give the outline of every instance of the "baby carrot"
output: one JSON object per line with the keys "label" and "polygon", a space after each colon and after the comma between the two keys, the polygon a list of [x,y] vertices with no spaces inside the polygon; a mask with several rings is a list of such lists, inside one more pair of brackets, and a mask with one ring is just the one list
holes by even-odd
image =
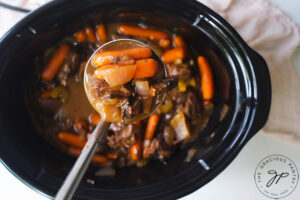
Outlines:
{"label": "baby carrot", "polygon": [[143,153],[143,157],[146,158],[149,156],[147,151],[147,147],[150,145],[151,141],[152,140],[156,129],[159,121],[159,115],[157,114],[153,114],[149,117],[148,121],[144,138],[144,142],[143,145],[144,149]]}
{"label": "baby carrot", "polygon": [[[104,164],[108,162],[108,160],[106,156],[98,154],[95,154],[92,159],[92,162],[100,164]],[[77,157],[80,155],[81,151],[79,148],[71,147],[70,146],[67,150],[67,152],[70,156]]]}
{"label": "baby carrot", "polygon": [[108,160],[106,156],[98,154],[95,154],[93,158],[92,157],[92,162],[100,164],[104,164],[108,162]]}
{"label": "baby carrot", "polygon": [[159,42],[160,47],[165,48],[167,48],[170,44],[170,40],[168,39],[161,39]]}
{"label": "baby carrot", "polygon": [[68,53],[70,48],[69,47],[67,44],[62,44],[55,53],[49,62],[43,70],[41,74],[41,78],[46,81],[49,81],[53,79],[56,75],[63,63]]}
{"label": "baby carrot", "polygon": [[98,37],[102,42],[106,42],[107,40],[107,36],[106,29],[104,25],[105,24],[100,24],[97,29],[96,34],[97,32]]}
{"label": "baby carrot", "polygon": [[97,113],[92,113],[89,115],[89,119],[90,123],[94,124],[92,125],[97,125],[100,120],[100,115]]}
{"label": "baby carrot", "polygon": [[88,27],[85,29],[85,32],[89,41],[94,42],[96,42],[97,41],[94,30],[92,29],[94,28]]}
{"label": "baby carrot", "polygon": [[75,33],[75,37],[77,41],[78,42],[82,42],[86,41],[86,35],[83,31],[79,31]]}
{"label": "baby carrot", "polygon": [[140,158],[142,150],[142,131],[141,122],[139,121],[137,122],[136,123],[137,127],[138,125],[139,130],[136,138],[136,142],[135,144],[131,146],[130,150],[130,154],[133,160],[138,160]]}
{"label": "baby carrot", "polygon": [[159,121],[159,115],[154,113],[155,114],[151,114],[148,120],[148,121],[145,134],[145,140],[152,140],[156,129]]}
{"label": "baby carrot", "polygon": [[181,47],[177,47],[179,48],[175,48],[167,51],[162,55],[162,61],[166,63],[172,62],[179,58],[180,59],[184,59],[185,57],[185,52],[183,48]]}
{"label": "baby carrot", "polygon": [[132,36],[138,36],[145,37],[149,38],[153,40],[155,39],[157,40],[164,39],[168,38],[168,34],[164,32],[156,30],[150,29],[146,29],[134,26],[125,25],[121,25],[118,27],[118,31],[121,33]]}
{"label": "baby carrot", "polygon": [[106,156],[110,159],[114,160],[118,158],[119,157],[118,154],[112,153],[107,153]]}
{"label": "baby carrot", "polygon": [[51,97],[51,90],[47,90],[45,91],[41,94],[41,98],[46,99]]}
{"label": "baby carrot", "polygon": [[176,47],[185,47],[185,43],[183,39],[181,39],[183,38],[179,36],[175,36],[173,39],[173,42]]}
{"label": "baby carrot", "polygon": [[214,92],[214,86],[213,75],[209,64],[205,57],[201,56],[198,56],[197,60],[198,62],[198,66],[200,71],[201,81],[202,94],[204,99],[207,100],[209,100],[213,98]]}
{"label": "baby carrot", "polygon": [[157,71],[158,67],[158,65],[157,61],[151,58],[147,59],[143,59],[139,60],[136,61],[136,69],[134,77],[136,79],[148,78],[154,76]]}
{"label": "baby carrot", "polygon": [[146,47],[137,47],[133,48],[107,51],[97,53],[93,59],[93,64],[98,67],[102,66],[103,65],[107,65],[111,64],[113,60],[114,60],[118,57],[123,56],[128,56],[133,58],[134,59],[145,59],[151,57],[152,53],[151,49],[150,49]]}
{"label": "baby carrot", "polygon": [[83,148],[85,144],[85,142],[83,142],[80,140],[80,136],[78,135],[73,134],[68,132],[63,132],[63,131],[58,133],[58,139],[62,142],[66,144],[80,148]]}

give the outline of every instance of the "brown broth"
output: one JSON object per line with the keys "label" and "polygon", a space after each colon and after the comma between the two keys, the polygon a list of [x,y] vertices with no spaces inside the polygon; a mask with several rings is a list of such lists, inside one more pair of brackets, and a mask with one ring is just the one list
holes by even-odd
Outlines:
{"label": "brown broth", "polygon": [[64,112],[68,118],[77,119],[88,119],[88,117],[91,113],[96,112],[92,107],[89,102],[84,89],[83,84],[82,82],[76,82],[74,77],[72,77],[68,79],[68,85],[69,93],[70,95],[68,100],[66,103],[62,104],[61,108]]}

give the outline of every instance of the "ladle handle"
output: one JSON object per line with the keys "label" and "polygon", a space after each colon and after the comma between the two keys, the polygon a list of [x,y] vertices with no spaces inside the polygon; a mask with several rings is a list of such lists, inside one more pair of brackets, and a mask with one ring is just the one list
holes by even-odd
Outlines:
{"label": "ladle handle", "polygon": [[89,165],[99,145],[99,143],[104,136],[110,123],[105,122],[101,119],[100,121],[89,138],[87,142],[80,155],[76,161],[73,167],[66,178],[58,192],[55,198],[55,200],[68,200],[72,199],[73,195],[75,192],[79,184]]}

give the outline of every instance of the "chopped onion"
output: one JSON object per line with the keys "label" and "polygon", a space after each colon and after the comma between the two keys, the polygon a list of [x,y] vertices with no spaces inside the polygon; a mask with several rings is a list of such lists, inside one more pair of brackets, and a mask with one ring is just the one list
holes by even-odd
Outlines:
{"label": "chopped onion", "polygon": [[219,121],[222,121],[224,119],[228,112],[229,108],[230,107],[226,104],[225,103],[221,111]]}
{"label": "chopped onion", "polygon": [[136,80],[135,82],[135,86],[136,92],[142,96],[149,96],[149,85],[148,81],[146,81]]}
{"label": "chopped onion", "polygon": [[190,162],[196,153],[197,151],[197,149],[190,149],[187,153],[186,157],[184,161],[185,162]]}
{"label": "chopped onion", "polygon": [[179,111],[173,118],[170,122],[170,124],[175,132],[176,134],[176,140],[179,141],[183,140],[189,137],[190,135],[190,131],[186,122],[184,114],[182,111]]}

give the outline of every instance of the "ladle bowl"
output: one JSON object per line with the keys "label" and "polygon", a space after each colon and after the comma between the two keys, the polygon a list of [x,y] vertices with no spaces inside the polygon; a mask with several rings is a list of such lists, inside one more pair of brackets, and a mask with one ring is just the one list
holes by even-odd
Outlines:
{"label": "ladle bowl", "polygon": [[[152,81],[159,81],[167,77],[167,72],[163,62],[162,61],[155,50],[148,45],[142,42],[136,40],[130,39],[117,39],[119,40],[114,40],[106,43],[99,47],[93,54],[89,59],[86,65],[84,76],[84,88],[87,95],[89,101],[93,108],[97,111],[96,104],[95,102],[99,99],[97,96],[96,100],[91,93],[90,86],[90,82],[89,80],[92,75],[93,77],[94,70],[98,68],[98,67],[93,64],[93,60],[98,53],[107,51],[116,50],[126,49],[138,47],[146,47],[152,50],[152,58],[156,60],[158,63],[158,70],[154,77],[151,77]],[[147,112],[147,113],[144,112],[133,117],[129,119],[122,121],[122,122],[127,124],[136,121],[147,118],[152,112],[156,110],[162,102],[165,96],[166,92],[164,92],[159,95],[155,96],[152,101],[153,103],[151,107],[151,112]]]}

